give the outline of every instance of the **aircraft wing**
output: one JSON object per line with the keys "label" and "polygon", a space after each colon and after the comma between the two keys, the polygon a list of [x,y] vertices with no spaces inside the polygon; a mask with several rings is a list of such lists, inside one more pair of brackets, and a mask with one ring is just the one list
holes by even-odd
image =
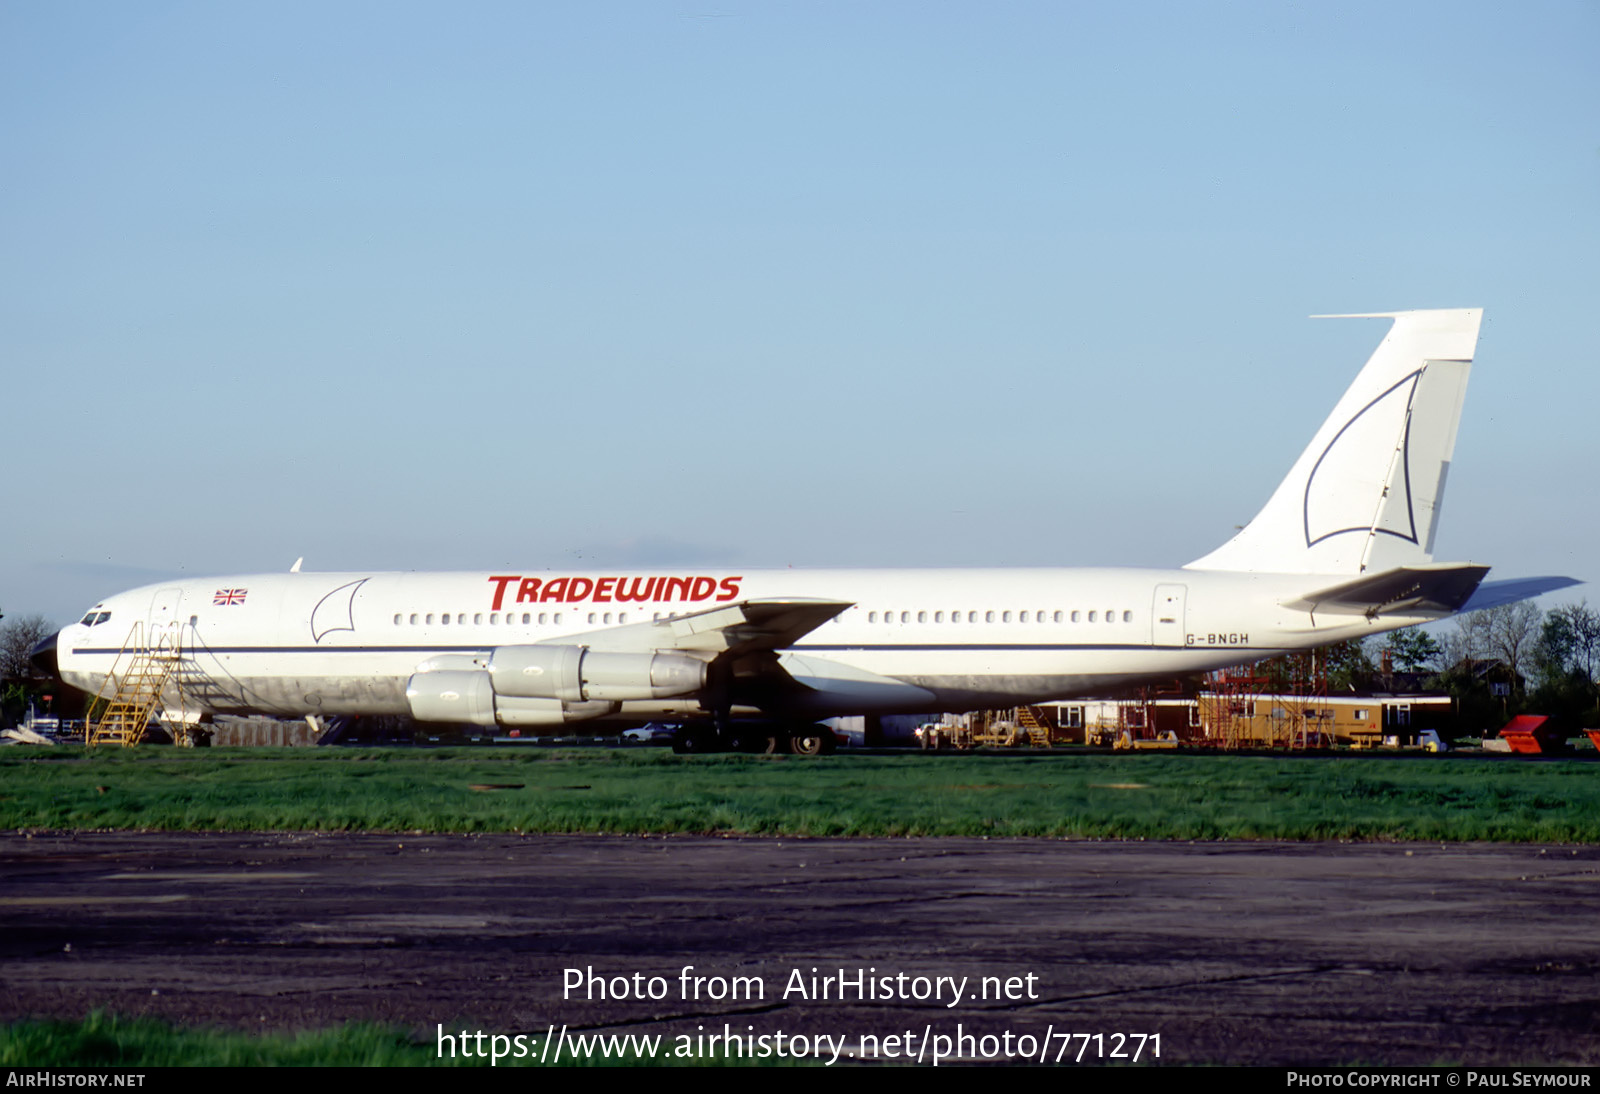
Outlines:
{"label": "aircraft wing", "polygon": [[747,600],[657,622],[619,626],[561,638],[551,644],[587,647],[588,651],[602,654],[677,651],[712,661],[740,661],[746,666],[739,679],[741,701],[768,709],[772,705],[818,718],[844,710],[894,708],[909,704],[933,706],[938,701],[932,693],[906,683],[823,658],[781,651],[851,606],[853,602],[818,599]]}
{"label": "aircraft wing", "polygon": [[1366,616],[1370,619],[1387,614],[1450,613],[1461,611],[1478,588],[1489,567],[1475,564],[1452,564],[1447,563],[1399,567],[1345,582],[1283,601],[1285,607],[1317,613]]}
{"label": "aircraft wing", "polygon": [[599,652],[624,652],[674,650],[732,656],[783,649],[853,605],[850,601],[798,598],[741,601],[658,621],[610,627],[551,640],[553,644],[584,646]]}

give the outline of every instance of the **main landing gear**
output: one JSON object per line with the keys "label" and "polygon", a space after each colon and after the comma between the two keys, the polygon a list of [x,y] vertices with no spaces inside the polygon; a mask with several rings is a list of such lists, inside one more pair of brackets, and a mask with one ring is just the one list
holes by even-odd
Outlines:
{"label": "main landing gear", "polygon": [[757,754],[789,753],[801,756],[814,756],[830,754],[835,750],[835,737],[827,726],[819,724],[786,725],[767,723],[738,723],[720,731],[715,725],[686,725],[680,728],[673,742],[674,753],[686,754],[733,751]]}

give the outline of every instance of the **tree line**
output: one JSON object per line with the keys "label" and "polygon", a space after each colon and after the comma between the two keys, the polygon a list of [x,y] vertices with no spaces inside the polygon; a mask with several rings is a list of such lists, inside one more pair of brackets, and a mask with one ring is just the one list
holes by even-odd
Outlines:
{"label": "tree line", "polygon": [[[53,694],[54,680],[37,672],[30,659],[34,646],[58,629],[38,614],[0,621],[0,724],[9,725],[20,721],[26,713],[29,703],[46,694]],[[38,705],[42,711],[44,705],[41,701]]]}
{"label": "tree line", "polygon": [[1378,645],[1398,671],[1425,675],[1426,686],[1450,692],[1457,700],[1463,728],[1490,728],[1519,713],[1549,714],[1567,731],[1600,725],[1600,612],[1579,601],[1544,611],[1531,602],[1500,606],[1457,617],[1449,628],[1437,634],[1413,627],[1391,633]]}

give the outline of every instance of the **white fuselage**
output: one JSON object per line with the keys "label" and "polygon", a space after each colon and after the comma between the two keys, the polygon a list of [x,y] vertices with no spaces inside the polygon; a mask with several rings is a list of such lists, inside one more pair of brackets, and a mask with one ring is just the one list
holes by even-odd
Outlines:
{"label": "white fuselage", "polygon": [[69,684],[96,693],[113,676],[122,691],[150,695],[163,675],[130,672],[129,642],[165,649],[163,667],[178,666],[159,699],[167,717],[193,718],[212,713],[410,714],[422,721],[536,727],[602,718],[644,720],[710,716],[719,737],[735,713],[795,720],[849,714],[960,712],[1099,693],[1324,645],[1524,598],[1572,583],[1570,579],[1531,579],[1480,587],[1487,566],[1434,561],[1434,536],[1481,318],[1480,308],[1381,313],[1393,326],[1259,513],[1230,540],[1182,569],[1042,569],[316,574],[299,572],[184,581],[136,589],[98,605],[54,641],[58,667]]}
{"label": "white fuselage", "polygon": [[[419,573],[338,574],[282,573],[181,581],[135,589],[96,605],[83,622],[62,629],[57,645],[62,678],[82,691],[100,692],[133,627],[177,635],[184,666],[162,697],[170,715],[259,712],[281,715],[407,713],[406,682],[430,657],[487,654],[500,647],[575,642],[601,631],[740,602],[814,598],[852,605],[776,653],[791,677],[814,684],[791,697],[808,717],[850,713],[960,711],[1083,695],[1260,659],[1436,618],[1385,616],[1380,623],[1350,614],[1318,618],[1280,603],[1338,579],[1325,576],[1098,568],[1062,569]],[[632,719],[704,713],[698,698],[625,702],[613,715]],[[851,687],[854,675],[906,686]]]}

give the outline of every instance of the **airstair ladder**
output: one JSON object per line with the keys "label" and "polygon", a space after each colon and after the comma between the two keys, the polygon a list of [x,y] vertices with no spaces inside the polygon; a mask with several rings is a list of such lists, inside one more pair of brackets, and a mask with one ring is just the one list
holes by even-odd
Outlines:
{"label": "airstair ladder", "polygon": [[1017,722],[1026,733],[1033,747],[1051,748],[1050,728],[1043,711],[1033,706],[1017,707]]}
{"label": "airstair ladder", "polygon": [[139,743],[164,690],[179,665],[181,654],[176,626],[146,629],[143,623],[135,623],[95,704],[104,703],[100,718],[88,720],[86,743],[91,746],[111,743],[133,748]]}

